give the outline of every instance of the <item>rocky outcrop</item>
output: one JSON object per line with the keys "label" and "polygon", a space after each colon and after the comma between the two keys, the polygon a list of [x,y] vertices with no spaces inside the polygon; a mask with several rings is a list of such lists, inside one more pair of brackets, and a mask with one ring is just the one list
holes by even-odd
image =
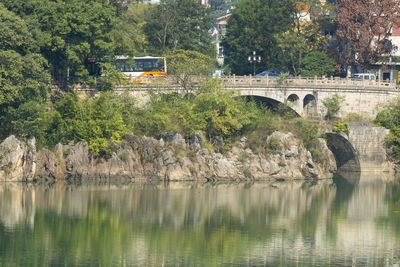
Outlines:
{"label": "rocky outcrop", "polygon": [[29,181],[33,180],[36,170],[36,156],[35,139],[33,138],[25,142],[20,141],[14,136],[8,136],[0,145],[0,181]]}
{"label": "rocky outcrop", "polygon": [[54,152],[44,149],[36,152],[30,148],[34,139],[26,143],[18,141],[15,137],[9,137],[0,146],[0,152],[2,156],[1,166],[11,166],[12,172],[0,171],[0,178],[13,177],[8,180],[30,180],[34,178],[43,181],[61,180],[104,179],[147,179],[180,180],[263,180],[274,178],[292,179],[317,178],[329,178],[335,170],[336,163],[324,140],[320,138],[319,143],[321,155],[317,164],[313,160],[311,154],[291,133],[274,132],[265,142],[274,142],[273,149],[261,154],[254,153],[249,147],[248,140],[244,137],[229,151],[224,154],[210,151],[202,146],[202,137],[197,134],[189,138],[188,142],[179,134],[172,134],[160,135],[157,139],[148,137],[127,136],[121,146],[107,159],[97,159],[92,157],[86,144],[82,142],[75,144],[57,145]]}

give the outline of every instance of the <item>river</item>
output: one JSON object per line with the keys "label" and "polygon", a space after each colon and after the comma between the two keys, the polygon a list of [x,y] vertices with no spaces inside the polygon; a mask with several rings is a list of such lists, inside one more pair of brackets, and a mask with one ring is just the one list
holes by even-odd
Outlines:
{"label": "river", "polygon": [[204,183],[182,182],[84,185],[68,185],[61,183],[50,185],[7,183],[0,184],[0,266],[211,266],[400,266],[400,180],[386,174],[352,174],[338,175],[332,180],[306,181],[280,181],[257,183]]}

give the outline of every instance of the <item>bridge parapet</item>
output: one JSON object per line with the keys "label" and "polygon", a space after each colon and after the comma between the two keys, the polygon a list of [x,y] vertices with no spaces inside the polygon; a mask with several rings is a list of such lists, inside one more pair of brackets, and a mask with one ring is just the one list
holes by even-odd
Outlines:
{"label": "bridge parapet", "polygon": [[242,85],[261,86],[294,87],[292,86],[301,87],[306,87],[308,88],[313,87],[322,88],[326,87],[333,88],[373,88],[392,89],[396,89],[397,87],[396,83],[384,81],[361,80],[349,79],[337,78],[329,77],[331,78],[316,77],[312,78],[308,77],[296,77],[281,79],[275,77],[271,77],[265,76],[265,77],[243,76],[234,76],[228,76],[220,79],[224,82],[224,86],[238,86]]}

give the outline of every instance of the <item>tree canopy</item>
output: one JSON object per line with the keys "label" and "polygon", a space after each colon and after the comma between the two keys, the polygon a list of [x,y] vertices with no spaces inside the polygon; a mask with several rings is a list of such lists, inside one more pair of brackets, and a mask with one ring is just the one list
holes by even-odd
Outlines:
{"label": "tree canopy", "polygon": [[99,0],[90,0],[86,1],[74,0],[55,1],[45,0],[34,0],[18,1],[4,0],[4,5],[18,15],[27,22],[28,27],[33,36],[35,48],[49,61],[53,78],[57,81],[64,81],[68,79],[74,81],[87,75],[87,71],[84,66],[87,58],[92,57],[100,57],[113,54],[115,47],[112,32],[116,25],[116,9],[114,6]]}
{"label": "tree canopy", "polygon": [[212,55],[215,51],[211,43],[211,38],[208,32],[212,25],[210,10],[201,4],[201,0],[161,0],[160,4],[152,6],[149,11],[146,25],[144,27],[144,31],[148,38],[151,50],[155,54],[162,54],[166,51],[180,49],[197,51],[207,55]]}
{"label": "tree canopy", "polygon": [[257,70],[272,69],[283,67],[281,56],[281,52],[276,39],[276,34],[282,34],[293,27],[293,17],[295,13],[295,5],[293,0],[244,0],[238,2],[227,24],[227,33],[223,42],[224,49],[226,57],[226,62],[230,67],[232,72],[239,75],[247,74],[252,72],[252,66],[248,63],[247,58],[254,50],[262,57],[261,64],[257,65]]}
{"label": "tree canopy", "polygon": [[0,138],[13,132],[12,127],[15,117],[11,116],[20,106],[31,101],[38,103],[42,103],[46,100],[49,87],[50,76],[47,70],[48,65],[46,59],[35,51],[33,38],[24,20],[8,10],[0,3],[0,126]]}
{"label": "tree canopy", "polygon": [[337,31],[337,35],[340,47],[339,47],[341,63],[351,65],[363,70],[369,68],[370,64],[378,61],[382,55],[389,54],[394,48],[394,46],[389,38],[393,25],[400,25],[400,18],[398,15],[400,11],[400,7],[397,0],[372,0],[368,1],[350,0],[337,0],[336,8],[338,11],[336,19]]}

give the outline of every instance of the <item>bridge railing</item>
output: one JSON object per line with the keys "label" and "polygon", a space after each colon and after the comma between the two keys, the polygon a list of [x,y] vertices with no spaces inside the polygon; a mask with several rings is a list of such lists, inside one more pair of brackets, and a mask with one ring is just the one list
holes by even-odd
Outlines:
{"label": "bridge railing", "polygon": [[[312,78],[308,77],[290,77],[282,79],[275,77],[269,77],[237,76],[236,75],[219,78],[227,89],[235,88],[258,87],[285,87],[324,88],[362,89],[397,90],[400,86],[393,82],[382,81],[360,80],[341,78],[332,78],[316,77]],[[117,86],[116,90],[147,90],[153,88],[159,88],[163,90],[184,90],[179,85],[177,86],[176,81],[171,75],[163,78],[151,80],[147,82],[129,82]],[[197,87],[205,77],[193,78],[191,86]],[[82,91],[93,90],[93,88],[87,88],[83,86],[76,85],[75,89]]]}
{"label": "bridge railing", "polygon": [[313,77],[315,78],[307,77],[290,77],[282,79],[275,77],[271,77],[265,76],[265,77],[243,76],[236,76],[234,75],[221,78],[225,85],[230,86],[247,86],[245,85],[254,86],[302,86],[306,87],[310,86],[325,87],[334,87],[338,88],[343,87],[347,88],[351,87],[362,88],[372,88],[393,89],[397,88],[397,84],[393,82],[383,81],[361,80],[342,78],[336,78]]}

